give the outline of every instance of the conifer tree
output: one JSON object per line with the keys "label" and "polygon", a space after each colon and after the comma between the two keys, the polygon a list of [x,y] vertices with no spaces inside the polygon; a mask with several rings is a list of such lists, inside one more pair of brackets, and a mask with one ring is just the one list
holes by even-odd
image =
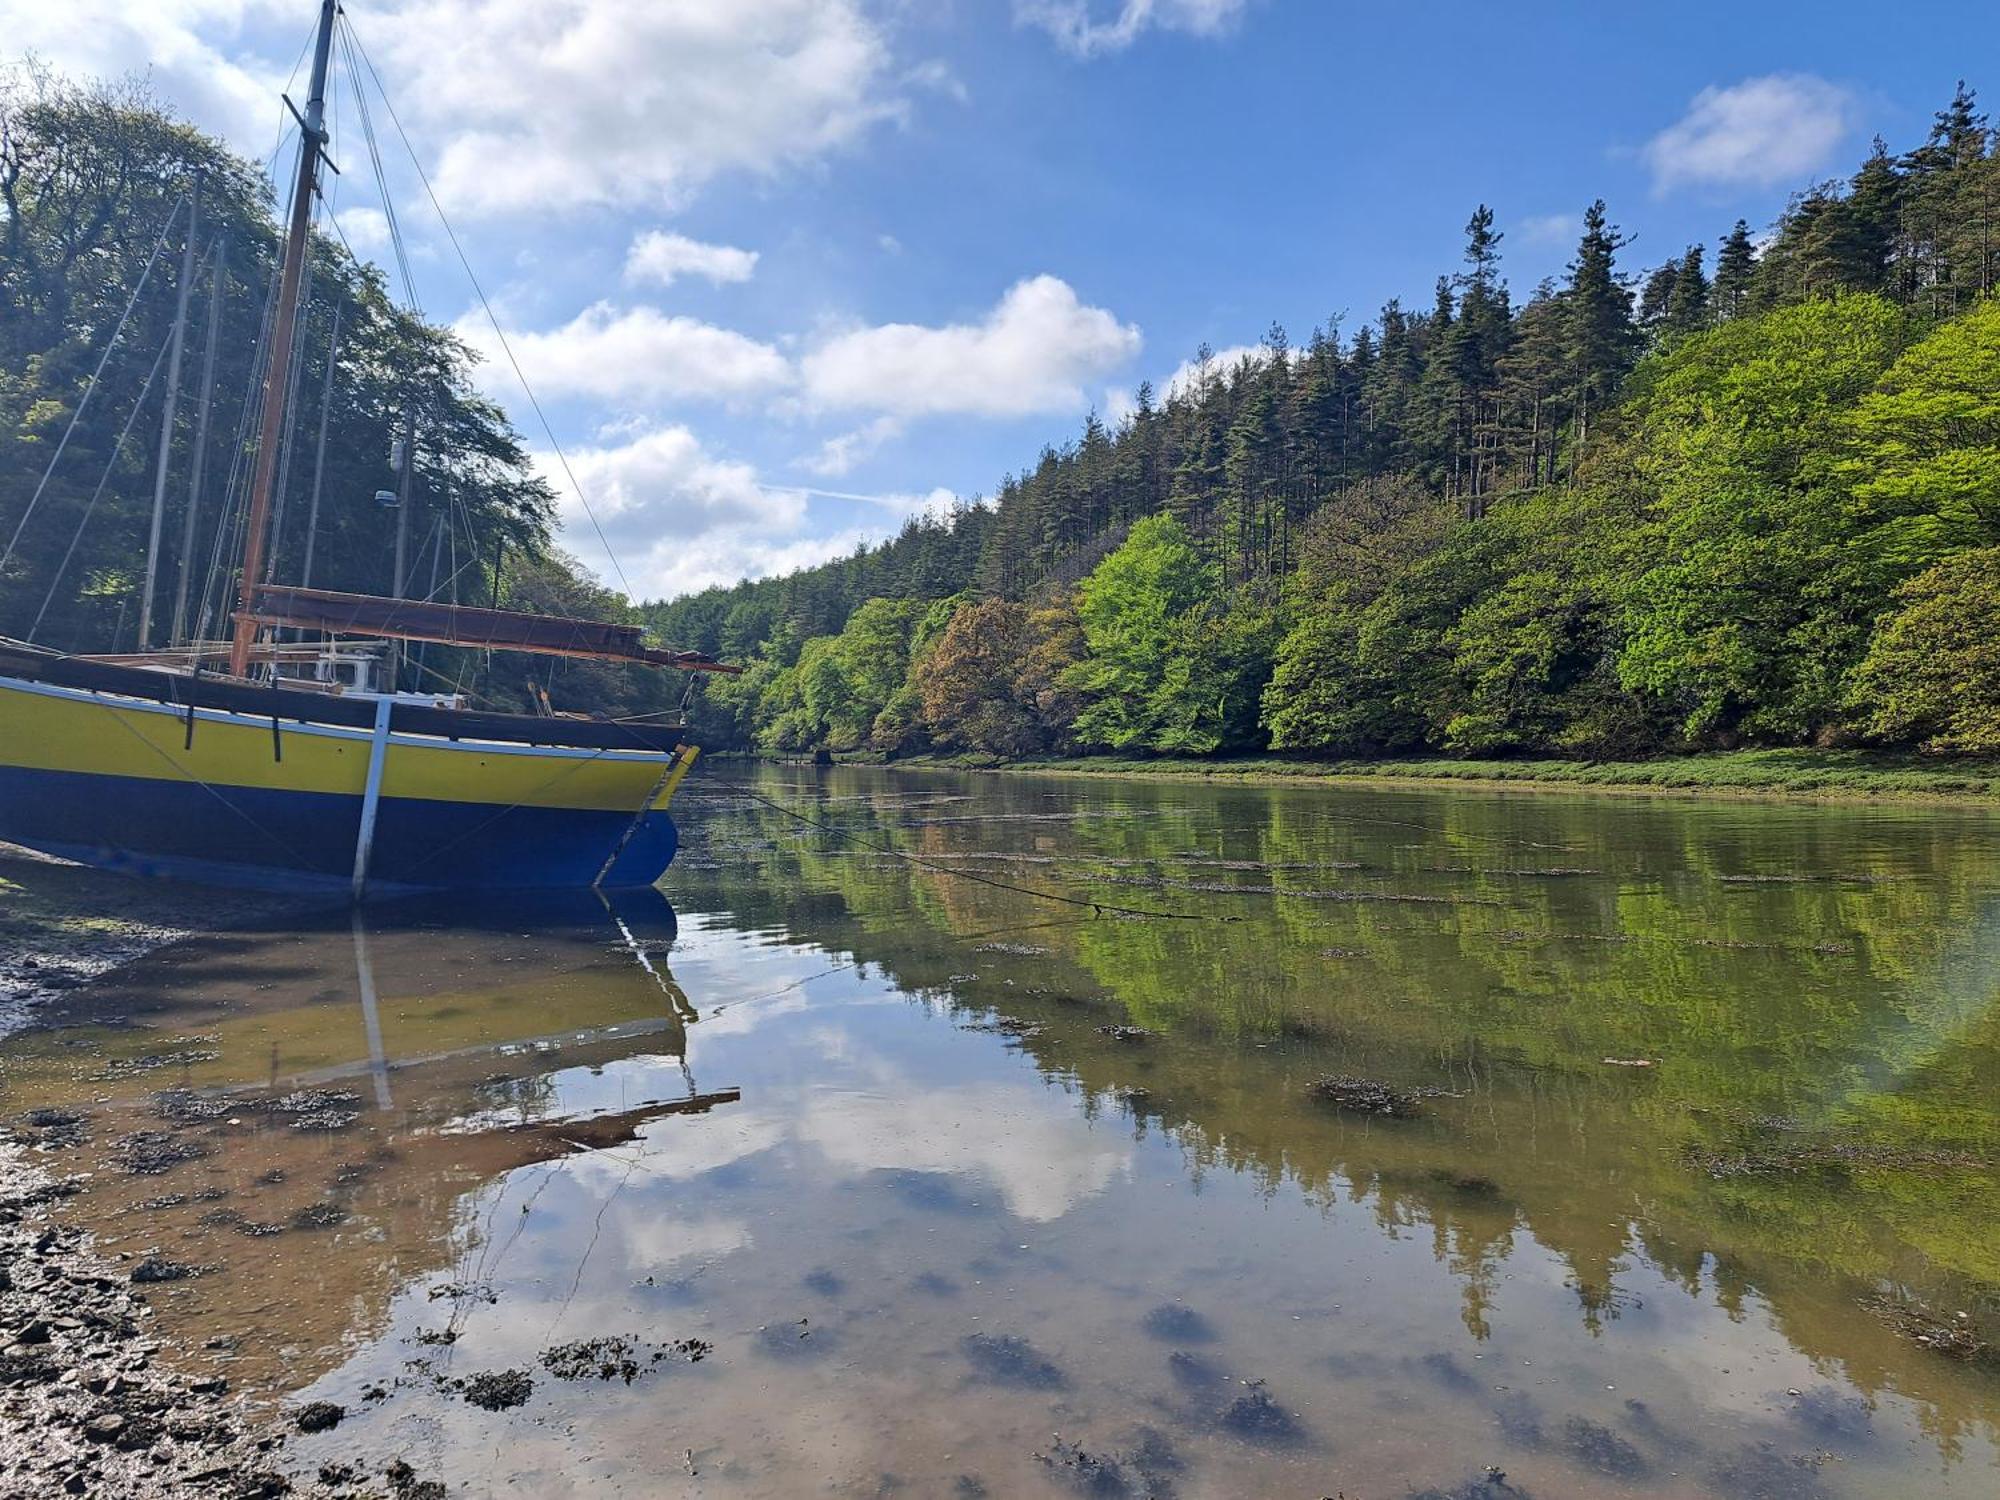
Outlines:
{"label": "conifer tree", "polygon": [[1500,399],[1505,409],[1506,446],[1519,467],[1521,482],[1530,488],[1556,480],[1559,432],[1568,415],[1568,316],[1563,293],[1545,279],[1514,321],[1511,348],[1499,363]]}
{"label": "conifer tree", "polygon": [[1710,287],[1703,270],[1704,248],[1694,244],[1686,250],[1678,266],[1672,294],[1667,308],[1665,324],[1670,335],[1681,336],[1698,331],[1707,325],[1709,317]]}
{"label": "conifer tree", "polygon": [[1576,403],[1576,445],[1579,453],[1586,443],[1593,414],[1613,399],[1618,383],[1633,362],[1635,341],[1630,292],[1617,275],[1615,253],[1627,240],[1607,221],[1605,204],[1600,198],[1586,210],[1583,231],[1567,290],[1568,346]]}
{"label": "conifer tree", "polygon": [[1711,299],[1715,320],[1720,323],[1734,318],[1745,312],[1756,267],[1756,253],[1746,220],[1739,219],[1721,244]]}
{"label": "conifer tree", "polygon": [[1639,326],[1649,334],[1657,336],[1666,326],[1680,269],[1680,260],[1670,260],[1663,263],[1648,274],[1642,286],[1638,304],[1637,319]]}

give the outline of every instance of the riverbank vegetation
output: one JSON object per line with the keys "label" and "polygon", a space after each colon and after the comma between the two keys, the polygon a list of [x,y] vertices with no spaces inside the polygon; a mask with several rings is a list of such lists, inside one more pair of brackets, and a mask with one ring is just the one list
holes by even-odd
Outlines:
{"label": "riverbank vegetation", "polygon": [[[1187,758],[1122,756],[1113,754],[1017,758],[975,753],[933,753],[900,761],[904,764],[1031,773],[1169,776],[1252,783],[1369,779],[1380,782],[1540,784],[1635,791],[1769,793],[1840,799],[1926,797],[1978,800],[2000,795],[2000,759],[1965,756],[1944,757],[1862,749],[1771,748],[1622,760],[1539,757],[1306,757],[1269,755]],[[863,763],[883,758],[859,751],[842,759]]]}
{"label": "riverbank vegetation", "polygon": [[647,615],[667,639],[750,663],[744,678],[710,686],[701,719],[708,741],[774,751],[1213,757],[1272,751],[1298,757],[1619,760],[1755,747],[1881,747],[1951,757],[2000,748],[2000,301],[1995,301],[2000,155],[1971,94],[1961,87],[1924,142],[1899,157],[1880,145],[1852,177],[1801,194],[1760,244],[1745,222],[1635,275],[1604,204],[1592,205],[1567,276],[1517,299],[1501,274],[1501,230],[1484,206],[1469,219],[1464,259],[1420,311],[1393,300],[1366,326],[1317,328],[1302,346],[1274,326],[1258,353],[1224,369],[1204,354],[1190,379],[1162,394],[1145,387],[1114,429],[1093,415],[1078,438],[1004,481],[992,501],[909,524],[899,538],[822,567],[652,606]]}

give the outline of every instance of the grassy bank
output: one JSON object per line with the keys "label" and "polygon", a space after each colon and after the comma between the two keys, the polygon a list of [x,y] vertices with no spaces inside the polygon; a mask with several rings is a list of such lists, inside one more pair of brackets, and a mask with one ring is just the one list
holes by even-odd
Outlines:
{"label": "grassy bank", "polygon": [[[991,757],[941,756],[901,758],[895,763],[1029,773],[1100,774],[1191,777],[1220,781],[1269,782],[1370,780],[1411,783],[1472,782],[1632,791],[1794,796],[1825,799],[1933,798],[1981,802],[2000,800],[2000,760],[1944,759],[1845,750],[1772,749],[1723,752],[1640,761],[1492,760],[1433,758],[1321,761],[1264,756],[1211,760],[1093,756],[1006,761]],[[879,762],[880,757],[842,757],[854,763]]]}

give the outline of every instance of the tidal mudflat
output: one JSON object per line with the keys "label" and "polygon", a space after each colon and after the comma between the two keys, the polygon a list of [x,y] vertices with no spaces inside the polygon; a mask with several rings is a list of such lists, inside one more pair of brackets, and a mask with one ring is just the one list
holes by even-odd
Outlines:
{"label": "tidal mudflat", "polygon": [[[1393,788],[1287,788],[774,767],[728,774],[827,826],[808,827],[714,779],[684,809],[689,844],[658,896],[255,913],[47,990],[0,1054],[0,1107],[27,1157],[71,1188],[32,1211],[63,1233],[85,1230],[175,1380],[225,1384],[254,1459],[305,1492],[407,1495],[1116,1495],[1841,1497],[1990,1495],[2000,1430],[2000,818],[1974,807],[1766,805]],[[7,866],[30,897],[47,867]]]}

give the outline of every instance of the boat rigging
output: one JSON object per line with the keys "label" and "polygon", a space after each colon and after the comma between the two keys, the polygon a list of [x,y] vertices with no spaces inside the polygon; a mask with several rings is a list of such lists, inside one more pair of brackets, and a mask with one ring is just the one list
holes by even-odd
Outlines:
{"label": "boat rigging", "polygon": [[[0,838],[122,871],[279,887],[344,886],[354,894],[421,889],[649,885],[661,875],[679,843],[667,806],[698,752],[679,738],[679,725],[473,711],[456,694],[400,693],[393,675],[379,690],[368,676],[366,641],[414,642],[605,661],[700,674],[740,671],[703,654],[649,646],[641,627],[406,598],[401,536],[395,595],[382,596],[297,586],[271,577],[271,532],[295,387],[294,356],[322,166],[330,167],[325,99],[341,6],[319,0],[306,105],[300,112],[296,174],[270,318],[229,640],[180,641],[181,599],[176,598],[176,646],[155,651],[149,639],[160,517],[149,534],[148,586],[138,652],[115,656],[73,655],[0,639]],[[413,432],[406,406],[398,531],[407,528]],[[195,253],[184,250],[182,296],[172,347],[177,364]],[[277,640],[280,628],[320,635],[326,644]]]}

